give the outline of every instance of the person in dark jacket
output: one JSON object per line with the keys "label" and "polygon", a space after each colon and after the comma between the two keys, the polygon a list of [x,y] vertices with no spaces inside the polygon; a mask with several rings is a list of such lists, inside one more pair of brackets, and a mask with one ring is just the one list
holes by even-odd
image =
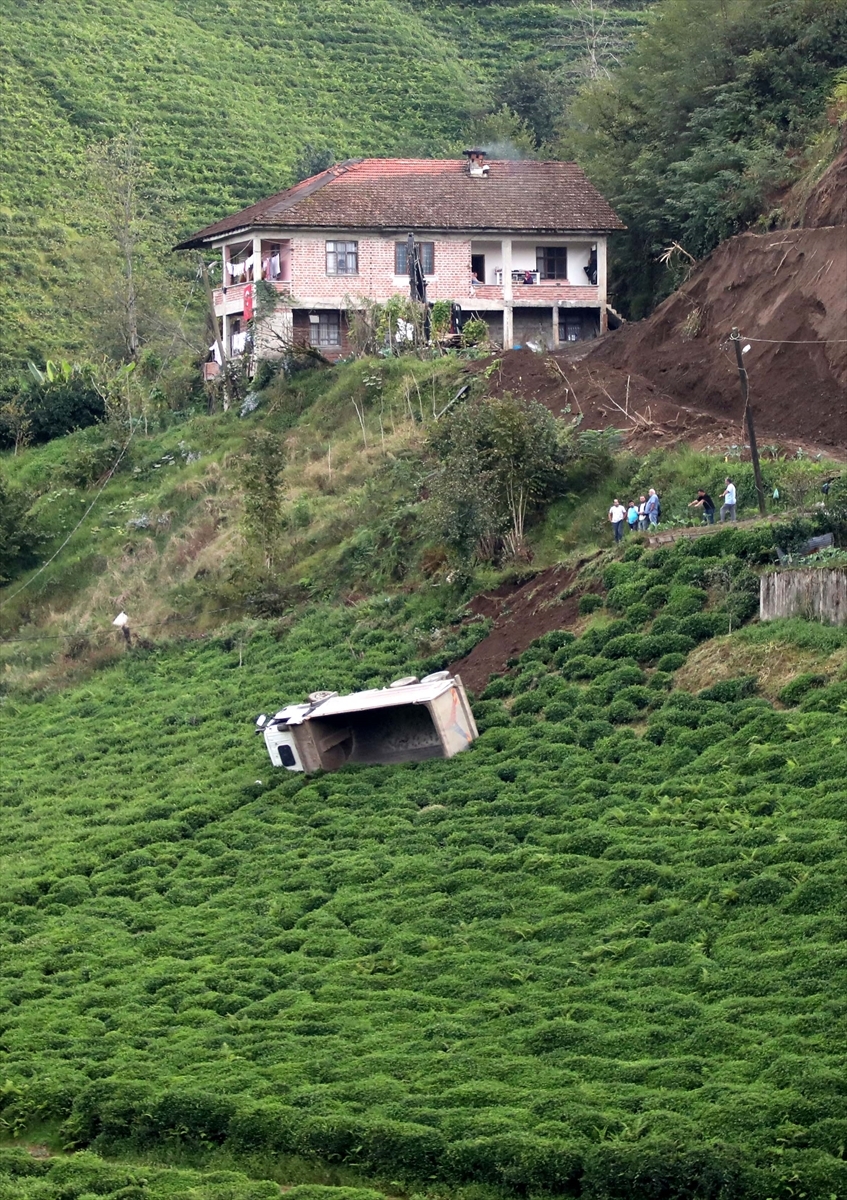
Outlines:
{"label": "person in dark jacket", "polygon": [[703,524],[714,524],[714,520],[716,508],[714,501],[711,497],[704,489],[699,488],[696,499],[689,503],[688,507],[702,507]]}

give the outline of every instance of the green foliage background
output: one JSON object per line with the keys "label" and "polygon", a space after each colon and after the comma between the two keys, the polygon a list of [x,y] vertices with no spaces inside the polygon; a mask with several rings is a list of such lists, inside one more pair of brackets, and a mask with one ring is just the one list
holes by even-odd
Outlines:
{"label": "green foliage background", "polygon": [[[559,149],[577,158],[629,226],[629,234],[618,240],[612,288],[628,316],[639,318],[680,283],[683,276],[659,264],[660,251],[676,240],[698,260],[724,239],[759,222],[764,230],[783,220],[781,205],[787,188],[805,168],[820,172],[838,146],[838,137],[825,140],[827,98],[834,92],[847,64],[847,6],[840,0],[665,0],[650,9],[644,31],[618,69],[587,86],[572,104]],[[845,119],[843,102],[832,108],[828,118],[836,126]]]}

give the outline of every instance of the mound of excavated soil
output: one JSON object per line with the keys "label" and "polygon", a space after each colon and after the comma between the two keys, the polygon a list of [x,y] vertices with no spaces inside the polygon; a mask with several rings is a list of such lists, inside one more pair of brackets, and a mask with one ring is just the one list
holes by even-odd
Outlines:
{"label": "mound of excavated soil", "polygon": [[[622,370],[593,356],[587,357],[584,343],[575,357],[566,351],[547,355],[519,349],[501,357],[489,379],[488,389],[495,395],[510,393],[541,402],[556,416],[567,420],[577,416],[581,429],[602,429],[614,427],[622,431],[630,448],[637,451],[678,442],[719,445],[721,440],[742,442],[739,420],[716,421],[714,417],[679,403],[643,375]],[[489,360],[475,365],[480,370],[490,367]]]}
{"label": "mound of excavated soil", "polygon": [[764,235],[743,234],[722,244],[697,268],[690,280],[644,321],[629,325],[593,344],[583,362],[592,369],[601,365],[643,378],[680,405],[720,419],[741,422],[741,406],[737,367],[727,336],[734,325],[752,349],[743,358],[749,374],[751,403],[760,440],[777,442],[804,441],[837,448],[847,447],[847,226],[780,231]]}

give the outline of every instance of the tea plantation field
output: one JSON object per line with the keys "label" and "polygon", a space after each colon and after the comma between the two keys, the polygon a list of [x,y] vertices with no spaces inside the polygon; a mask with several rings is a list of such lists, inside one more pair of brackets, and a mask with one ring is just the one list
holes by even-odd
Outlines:
{"label": "tea plantation field", "polygon": [[[756,695],[754,678],[725,682],[698,696],[672,687],[691,649],[751,614],[748,564],[763,548],[730,529],[711,537],[608,564],[604,604],[580,637],[549,633],[476,702],[481,740],[451,762],[360,768],[308,779],[272,771],[250,718],[318,687],[344,689],[381,684],[417,666],[423,633],[449,628],[441,659],[450,662],[481,633],[422,596],[314,608],[288,629],[268,622],[221,637],[133,653],[73,691],[8,701],[4,707],[2,938],[2,1118],[9,1132],[59,1124],[65,1144],[126,1156],[181,1146],[222,1147],[236,1157],[291,1155],[354,1167],[369,1179],[435,1196],[703,1197],[717,1200],[847,1196],[847,1074],[844,1069],[847,963],[844,815],[847,796],[847,680],[799,679],[777,707]],[[89,1195],[60,1180],[73,1161],[0,1181],[0,1196]],[[105,1179],[89,1193],[159,1197],[158,1184]],[[738,583],[722,599],[704,588],[709,569],[721,565]],[[263,1200],[272,1185],[232,1183],[228,1195]],[[769,629],[774,648],[797,637],[795,624]],[[838,630],[811,632],[834,651],[847,643]]]}

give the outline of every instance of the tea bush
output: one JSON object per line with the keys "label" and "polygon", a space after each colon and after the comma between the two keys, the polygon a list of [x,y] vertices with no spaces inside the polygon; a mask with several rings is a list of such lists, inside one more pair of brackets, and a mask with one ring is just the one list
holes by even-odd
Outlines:
{"label": "tea bush", "polygon": [[[185,1150],[323,1160],[420,1189],[493,1188],[510,1195],[756,1200],[845,1194],[843,1036],[847,951],[843,937],[847,682],[796,690],[788,712],[753,694],[754,678],[731,679],[695,696],[673,687],[670,668],[727,621],[711,612],[660,614],[646,631],[600,617],[576,640],[562,630],[541,639],[474,704],[482,735],[469,751],[449,761],[354,768],[307,778],[271,768],[251,717],[322,686],[341,691],[420,670],[421,629],[451,630],[441,649],[424,655],[442,665],[460,653],[467,635],[434,596],[315,606],[295,621],[254,623],[221,636],[134,653],[67,692],[6,698],[2,796],[5,861],[0,900],[5,943],[0,994],[4,1071],[0,1118],[11,1131],[53,1121],[67,1144],[126,1154]],[[28,1176],[14,1158],[16,1175],[0,1158],[0,1188],[29,1199],[140,1188],[136,1169],[100,1164],[79,1185],[42,1162]],[[645,571],[671,599],[679,566],[699,556],[662,548],[606,570],[617,588],[627,572]],[[213,1181],[203,1196],[264,1197],[264,1181]],[[780,636],[839,647],[841,635],[786,622]],[[169,1194],[146,1166],[150,1197]],[[309,1200],[326,1193],[308,1184],[293,1193]],[[747,643],[761,636],[753,626],[731,636]]]}
{"label": "tea bush", "polygon": [[604,603],[602,596],[591,593],[586,593],[579,597],[578,606],[579,615],[587,615],[595,611],[599,608],[603,607]]}
{"label": "tea bush", "polygon": [[782,688],[778,694],[779,701],[789,707],[795,706],[813,689],[825,686],[826,682],[826,676],[814,673],[801,673]]}

